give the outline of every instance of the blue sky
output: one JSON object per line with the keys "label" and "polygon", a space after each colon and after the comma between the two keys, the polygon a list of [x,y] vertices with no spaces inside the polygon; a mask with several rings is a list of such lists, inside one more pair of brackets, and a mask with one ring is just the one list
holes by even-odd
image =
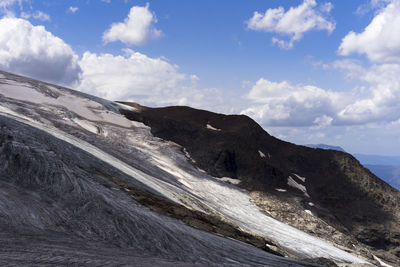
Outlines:
{"label": "blue sky", "polygon": [[226,113],[242,113],[250,116],[261,124],[268,132],[282,139],[300,144],[323,143],[342,146],[347,152],[389,155],[397,155],[400,145],[400,54],[400,21],[397,15],[400,10],[400,0],[326,1],[307,0],[291,1],[182,1],[174,0],[132,1],[71,0],[67,1],[3,0],[0,4],[0,69],[13,72],[56,83],[113,100],[129,100],[152,106],[185,105]]}

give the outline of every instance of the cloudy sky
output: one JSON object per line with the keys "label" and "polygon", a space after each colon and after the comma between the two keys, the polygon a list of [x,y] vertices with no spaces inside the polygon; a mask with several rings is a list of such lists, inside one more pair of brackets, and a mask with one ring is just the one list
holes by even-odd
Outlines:
{"label": "cloudy sky", "polygon": [[255,119],[272,135],[297,144],[322,143],[342,146],[347,152],[386,155],[400,155],[400,15],[400,0],[319,1],[315,0],[268,1],[262,0],[233,0],[225,1],[203,0],[190,1],[168,0],[137,1],[133,0],[0,0],[0,69],[63,85],[111,100],[129,100],[150,106],[185,105],[225,113],[243,113]]}

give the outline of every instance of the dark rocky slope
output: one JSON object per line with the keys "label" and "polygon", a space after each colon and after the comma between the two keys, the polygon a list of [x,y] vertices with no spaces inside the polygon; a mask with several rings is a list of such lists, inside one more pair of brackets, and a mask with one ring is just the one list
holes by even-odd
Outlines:
{"label": "dark rocky slope", "polygon": [[[350,241],[344,242],[340,245],[350,247],[360,243],[366,245],[365,250],[371,250],[388,260],[399,263],[400,253],[400,193],[374,175],[349,154],[338,151],[308,148],[282,141],[268,134],[254,121],[243,115],[225,115],[184,107],[149,108],[131,103],[125,103],[135,107],[137,112],[120,110],[129,119],[142,122],[151,127],[151,131],[155,136],[178,143],[185,148],[196,165],[214,176],[241,179],[240,186],[253,192],[260,192],[275,197],[284,202],[296,202],[299,207],[310,210],[320,221],[335,229],[345,236],[351,236]],[[289,177],[298,184],[306,188],[306,193],[288,185]],[[287,193],[280,192],[275,189],[281,189]],[[311,202],[313,206],[306,206]]]}

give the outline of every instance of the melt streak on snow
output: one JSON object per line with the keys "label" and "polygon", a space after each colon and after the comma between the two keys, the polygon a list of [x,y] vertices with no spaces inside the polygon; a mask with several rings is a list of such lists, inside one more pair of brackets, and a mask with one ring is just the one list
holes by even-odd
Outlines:
{"label": "melt streak on snow", "polygon": [[[251,202],[251,198],[247,192],[232,185],[222,182],[198,170],[190,164],[178,145],[153,137],[147,127],[133,123],[118,113],[118,106],[114,103],[69,90],[48,85],[41,83],[35,84],[29,80],[25,81],[15,80],[7,77],[1,79],[0,88],[1,114],[37,128],[88,152],[95,157],[109,164],[168,198],[191,208],[207,212],[211,211],[241,228],[253,233],[271,238],[295,254],[305,258],[325,257],[339,261],[360,263],[364,261],[321,240],[276,220],[264,214]],[[307,194],[306,188],[289,177],[288,184],[299,189]],[[43,112],[50,108],[52,116],[43,117]],[[77,133],[77,129],[86,128],[87,134]],[[98,135],[101,131],[109,133],[106,135]],[[28,108],[23,109],[21,103],[25,104]],[[217,130],[208,124],[207,128]]]}

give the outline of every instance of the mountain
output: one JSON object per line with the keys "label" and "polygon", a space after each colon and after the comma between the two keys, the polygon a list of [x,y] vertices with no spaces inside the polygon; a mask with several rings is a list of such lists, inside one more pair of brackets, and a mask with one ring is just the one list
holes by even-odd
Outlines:
{"label": "mountain", "polygon": [[346,264],[399,264],[400,216],[399,212],[400,193],[362,167],[356,159],[344,152],[307,148],[282,141],[270,135],[251,119],[242,115],[225,115],[184,107],[148,108],[135,103],[116,103],[54,85],[0,71],[0,242],[0,264],[5,265],[110,265],[164,266],[211,265],[247,266],[306,266]]}
{"label": "mountain", "polygon": [[[390,185],[400,191],[400,156],[384,156],[376,155],[358,154],[354,154],[354,156],[363,166],[371,171],[375,175],[386,182]],[[335,150],[345,152],[345,150],[339,146],[334,146],[323,144],[308,144],[304,146],[314,148],[318,148],[322,149]]]}
{"label": "mountain", "polygon": [[[136,108],[135,112],[127,110],[121,112],[129,119],[142,122],[151,127],[152,134],[166,140],[172,141],[184,147],[197,166],[216,177],[228,177],[240,180],[239,186],[251,192],[254,203],[280,220],[350,249],[362,243],[378,250],[388,250],[399,257],[399,225],[399,192],[381,180],[366,169],[351,155],[340,151],[308,148],[282,141],[271,136],[252,120],[244,115],[225,115],[184,107],[149,108],[134,104],[130,104]],[[310,223],[318,227],[309,227]]]}
{"label": "mountain", "polygon": [[346,152],[342,147],[338,146],[333,146],[325,144],[306,144],[305,146],[312,148],[326,149],[329,150],[335,150],[343,152]]}

